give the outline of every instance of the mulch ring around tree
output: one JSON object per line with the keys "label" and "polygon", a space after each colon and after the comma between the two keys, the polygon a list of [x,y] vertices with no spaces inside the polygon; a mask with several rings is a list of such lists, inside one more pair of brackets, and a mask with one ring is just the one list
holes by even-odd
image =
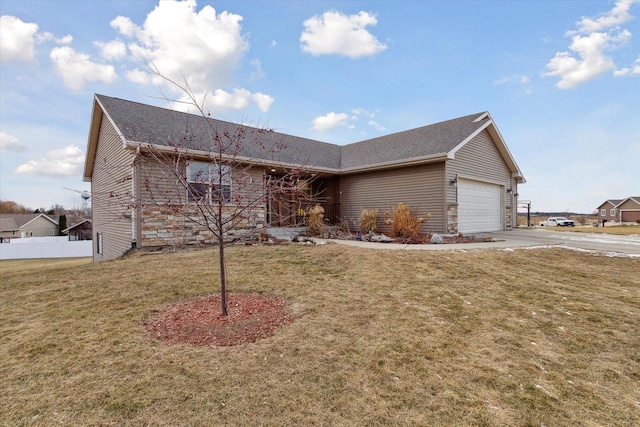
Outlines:
{"label": "mulch ring around tree", "polygon": [[290,323],[295,319],[287,313],[285,300],[271,295],[255,293],[227,293],[227,300],[228,316],[221,316],[220,294],[191,300],[175,303],[151,315],[149,319],[144,322],[150,336],[168,344],[186,344],[211,347],[224,346],[231,346],[253,342],[273,335],[279,326]]}

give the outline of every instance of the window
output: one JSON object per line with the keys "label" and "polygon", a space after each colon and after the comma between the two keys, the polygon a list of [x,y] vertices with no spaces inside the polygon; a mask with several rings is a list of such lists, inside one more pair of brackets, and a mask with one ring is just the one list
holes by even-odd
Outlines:
{"label": "window", "polygon": [[103,253],[103,238],[102,233],[98,232],[97,234],[96,232],[96,250],[97,254],[102,255]]}
{"label": "window", "polygon": [[606,215],[606,209],[601,209],[601,211],[600,216],[605,217]]}
{"label": "window", "polygon": [[610,216],[612,216],[612,217],[616,215],[616,209],[610,209]]}
{"label": "window", "polygon": [[[192,162],[187,167],[187,179],[188,185],[187,198],[188,202],[225,203],[231,201],[231,171],[229,166],[213,164],[204,162]],[[221,185],[217,184],[221,181]]]}

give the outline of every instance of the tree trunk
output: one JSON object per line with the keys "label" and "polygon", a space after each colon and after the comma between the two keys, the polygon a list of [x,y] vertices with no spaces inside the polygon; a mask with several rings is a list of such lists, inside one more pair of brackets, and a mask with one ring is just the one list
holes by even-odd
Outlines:
{"label": "tree trunk", "polygon": [[224,245],[222,221],[222,207],[219,202],[218,209],[218,221],[219,227],[218,238],[219,260],[220,273],[221,289],[221,316],[228,316],[227,305],[226,282],[225,256],[224,258]]}

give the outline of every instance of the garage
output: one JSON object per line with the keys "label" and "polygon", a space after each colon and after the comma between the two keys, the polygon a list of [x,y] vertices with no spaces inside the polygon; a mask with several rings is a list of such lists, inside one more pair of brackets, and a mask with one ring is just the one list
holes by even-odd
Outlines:
{"label": "garage", "polygon": [[640,221],[640,210],[622,210],[621,212],[621,216],[622,222],[636,222]]}
{"label": "garage", "polygon": [[471,233],[497,231],[502,230],[502,186],[498,185],[474,180],[458,179],[458,230],[462,233]]}

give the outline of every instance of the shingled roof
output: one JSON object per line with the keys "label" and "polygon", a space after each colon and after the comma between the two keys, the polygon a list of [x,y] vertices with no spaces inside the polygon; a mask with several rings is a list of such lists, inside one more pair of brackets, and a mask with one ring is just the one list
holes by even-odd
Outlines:
{"label": "shingled roof", "polygon": [[[343,173],[422,162],[445,160],[454,156],[455,151],[484,129],[489,130],[505,160],[516,177],[523,177],[487,111],[438,123],[342,146],[276,132],[258,135],[266,149],[257,144],[247,143],[241,145],[238,157],[277,164],[303,166],[309,169],[334,173]],[[96,94],[93,115],[92,126],[97,126],[102,117],[102,113],[106,114],[126,143],[132,145],[150,143],[159,146],[169,146],[181,140],[187,131],[194,137],[183,148],[202,150],[207,141],[207,130],[212,128],[230,130],[242,127],[247,131],[246,143],[255,138],[255,128],[168,109]],[[97,132],[90,136],[87,152],[87,159],[96,154]],[[90,180],[93,166],[87,161],[84,178]],[[278,144],[285,147],[274,153],[270,148]],[[212,126],[207,127],[207,119]]]}
{"label": "shingled roof", "polygon": [[26,225],[37,218],[42,216],[53,223],[57,225],[57,222],[53,219],[44,214],[40,213],[35,213],[31,214],[0,214],[0,231],[15,231],[19,230]]}
{"label": "shingled roof", "polygon": [[[275,132],[256,135],[256,128],[213,119],[206,119],[199,115],[191,114],[101,95],[96,95],[96,99],[127,142],[134,143],[149,143],[160,146],[168,146],[172,144],[178,144],[187,132],[195,138],[182,144],[182,148],[207,151],[205,147],[210,141],[207,132],[212,128],[223,132],[227,130],[232,132],[232,128],[243,127],[247,132],[237,155],[240,157],[270,161],[274,160],[272,147],[279,147],[277,154],[277,161],[284,164],[309,166],[323,169],[338,170],[340,166],[340,146]],[[265,148],[251,141],[260,138]],[[206,120],[210,122],[211,126],[207,125]]]}

